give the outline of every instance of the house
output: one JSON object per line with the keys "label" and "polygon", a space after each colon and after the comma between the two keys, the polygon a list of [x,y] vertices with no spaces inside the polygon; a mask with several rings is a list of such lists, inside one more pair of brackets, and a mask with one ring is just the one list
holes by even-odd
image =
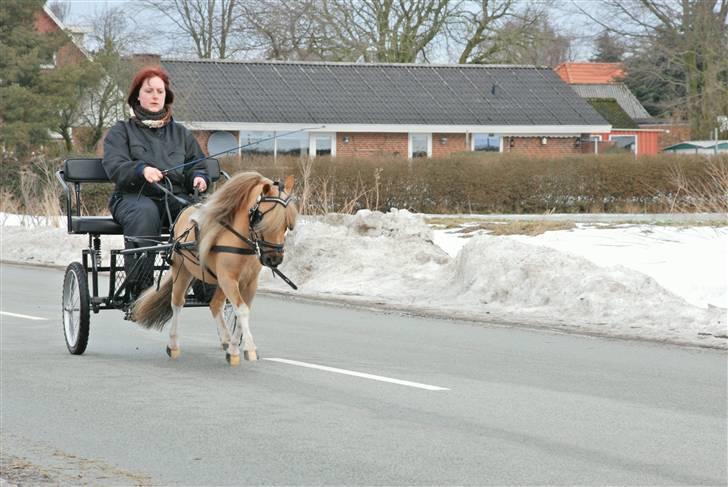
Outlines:
{"label": "house", "polygon": [[69,64],[76,64],[92,58],[83,46],[83,36],[85,31],[83,29],[76,27],[65,26],[47,6],[46,4],[41,11],[36,12],[34,20],[34,25],[37,32],[45,34],[50,33],[65,32],[69,37],[70,42],[66,42],[43,67],[47,69],[51,69],[57,66],[63,66]]}
{"label": "house", "polygon": [[[94,130],[93,126],[100,125],[104,126],[125,116],[124,98],[123,93],[110,78],[106,77],[97,88],[86,93],[80,100],[81,102],[69,131],[73,144],[77,148],[81,146],[80,139],[86,134]],[[41,68],[45,70],[50,70],[87,61],[93,61],[91,54],[83,47],[83,40],[87,29],[64,25],[46,4],[42,10],[36,11],[34,19],[34,26],[36,31],[43,34],[65,33],[67,40]],[[62,135],[57,132],[51,132],[51,139],[62,140]],[[114,93],[110,95],[109,86],[113,89]]]}
{"label": "house", "polygon": [[160,64],[170,74],[175,92],[175,118],[196,133],[202,147],[210,154],[248,144],[239,151],[245,153],[366,157],[381,154],[396,154],[406,157],[437,157],[463,151],[523,152],[535,155],[582,153],[582,137],[592,133],[608,133],[611,127],[597,111],[571,89],[551,69],[529,66],[487,65],[363,64],[315,62],[252,62],[209,60],[164,60]]}
{"label": "house", "polygon": [[721,153],[728,153],[728,140],[699,140],[695,141],[687,141],[672,145],[669,146],[663,149],[663,152],[678,154],[695,154],[712,155]]}
{"label": "house", "polygon": [[659,121],[654,119],[621,81],[626,74],[622,63],[562,63],[553,70],[582,97],[588,101],[614,128],[609,133],[595,132],[590,135],[590,148],[597,152],[608,150],[628,150],[637,155],[656,155],[661,147],[662,137],[666,130],[658,125]]}

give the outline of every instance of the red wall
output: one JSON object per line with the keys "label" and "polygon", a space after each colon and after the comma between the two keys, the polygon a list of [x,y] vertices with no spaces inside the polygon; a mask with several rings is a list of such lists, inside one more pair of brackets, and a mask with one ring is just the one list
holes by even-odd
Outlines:
{"label": "red wall", "polygon": [[[68,64],[76,64],[81,62],[87,58],[82,51],[69,39],[56,53],[56,66],[62,66]],[[60,32],[59,26],[42,10],[35,14],[35,27],[37,31],[44,34]]]}
{"label": "red wall", "polygon": [[[658,154],[662,147],[661,140],[663,134],[663,130],[641,130],[637,131],[629,130],[614,130],[610,134],[607,134],[592,134],[595,135],[601,135],[603,141],[608,143],[609,135],[615,136],[624,135],[637,135],[637,156],[650,155],[654,155]],[[600,141],[600,149],[602,143]]]}

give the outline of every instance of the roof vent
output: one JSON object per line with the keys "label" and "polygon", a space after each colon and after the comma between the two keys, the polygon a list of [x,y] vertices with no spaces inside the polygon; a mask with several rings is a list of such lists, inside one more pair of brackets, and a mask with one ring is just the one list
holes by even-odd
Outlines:
{"label": "roof vent", "polygon": [[497,85],[495,84],[493,84],[491,90],[491,94],[495,96],[496,94],[496,89]]}

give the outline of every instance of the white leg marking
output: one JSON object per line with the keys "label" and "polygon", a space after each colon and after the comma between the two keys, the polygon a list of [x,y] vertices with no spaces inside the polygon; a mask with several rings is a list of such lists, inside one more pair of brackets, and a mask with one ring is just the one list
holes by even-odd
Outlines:
{"label": "white leg marking", "polygon": [[172,305],[172,315],[170,331],[169,338],[169,348],[172,350],[177,350],[179,347],[177,329],[179,317],[179,314],[183,306],[176,306]]}
{"label": "white leg marking", "polygon": [[221,341],[222,346],[229,345],[231,338],[230,333],[226,324],[224,320],[224,306],[218,314],[214,316],[218,330],[218,335]]}
{"label": "white leg marking", "polygon": [[247,304],[243,303],[235,310],[238,320],[238,325],[231,339],[230,347],[231,351],[231,355],[240,355],[239,344],[242,333],[243,342],[243,349],[247,351],[254,351],[255,347],[249,327],[249,320],[250,310]]}

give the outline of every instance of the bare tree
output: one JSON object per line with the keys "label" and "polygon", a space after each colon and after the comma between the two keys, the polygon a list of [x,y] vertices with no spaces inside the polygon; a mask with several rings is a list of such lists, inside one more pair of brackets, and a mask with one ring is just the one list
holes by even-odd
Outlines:
{"label": "bare tree", "polygon": [[498,52],[503,44],[499,39],[501,30],[508,21],[517,18],[522,19],[524,28],[536,20],[537,16],[519,12],[517,8],[518,4],[516,0],[482,0],[478,1],[462,1],[453,13],[453,17],[447,29],[448,40],[458,47],[458,64],[489,62],[491,57]]}
{"label": "bare tree", "polygon": [[225,59],[233,56],[242,49],[237,43],[236,31],[233,27],[240,15],[240,8],[241,0],[143,0],[142,4],[147,8],[158,12],[171,21],[176,28],[179,39],[192,42],[197,56],[202,59]]}
{"label": "bare tree", "polygon": [[244,40],[249,51],[267,59],[284,60],[323,60],[320,46],[323,44],[315,0],[247,0],[241,3],[241,13],[234,27]]}
{"label": "bare tree", "polygon": [[71,7],[71,3],[61,2],[56,0],[48,4],[48,7],[53,13],[61,22],[65,22],[65,21],[70,13]]}
{"label": "bare tree", "polygon": [[82,97],[83,103],[79,110],[78,120],[82,125],[91,128],[84,141],[88,148],[93,148],[101,138],[105,130],[115,121],[125,117],[124,109],[126,104],[124,91],[132,76],[134,67],[126,60],[127,56],[145,44],[147,38],[141,34],[126,10],[120,7],[105,9],[86,19],[92,27],[88,40],[93,50],[93,64],[100,73],[98,80],[93,86],[85,90]]}
{"label": "bare tree", "polygon": [[[606,0],[598,16],[584,10],[580,3],[574,2],[575,9],[611,33],[619,35],[630,42],[631,57],[627,59],[628,69],[627,82],[638,78],[644,86],[651,84],[669,92],[670,99],[659,99],[664,114],[674,115],[683,114],[690,122],[694,137],[706,137],[715,126],[717,115],[728,113],[728,27],[728,0]],[[647,87],[646,91],[654,91]]]}
{"label": "bare tree", "polygon": [[367,61],[390,62],[414,62],[425,55],[426,50],[437,36],[441,34],[450,17],[453,2],[448,0],[321,0],[320,16],[323,22],[322,29],[327,33],[322,38],[330,43],[319,47],[331,57],[352,61],[362,57]]}

